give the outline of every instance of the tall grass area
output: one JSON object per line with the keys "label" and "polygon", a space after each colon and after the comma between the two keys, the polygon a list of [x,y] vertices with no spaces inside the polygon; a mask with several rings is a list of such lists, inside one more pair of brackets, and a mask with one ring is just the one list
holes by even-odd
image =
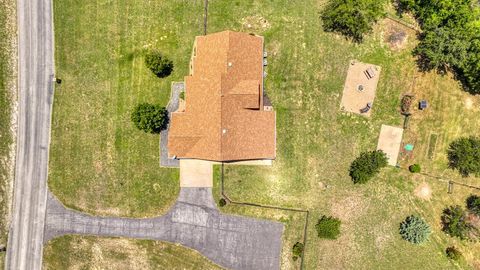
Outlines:
{"label": "tall grass area", "polygon": [[[0,1],[0,245],[4,246],[7,244],[8,224],[8,210],[11,203],[12,196],[10,188],[13,180],[13,176],[12,171],[14,163],[13,148],[14,137],[12,135],[12,127],[11,123],[16,95],[17,74],[16,69],[16,16],[15,5],[16,1],[10,0]],[[0,265],[3,266],[4,262],[4,251],[0,255]]]}
{"label": "tall grass area", "polygon": [[[248,1],[210,1],[208,32],[230,29],[264,35],[268,57],[266,89],[277,113],[277,159],[272,167],[226,166],[225,187],[229,196],[234,200],[273,205],[309,209],[311,213],[306,248],[305,269],[436,269],[469,268],[479,264],[480,250],[479,245],[455,240],[441,232],[440,213],[449,204],[464,204],[465,197],[475,190],[456,187],[453,195],[447,195],[447,183],[422,176],[413,176],[404,170],[388,168],[368,184],[354,186],[348,174],[349,165],[363,150],[375,150],[381,125],[402,126],[403,122],[399,107],[402,94],[413,92],[417,98],[426,98],[432,106],[425,112],[415,111],[403,141],[415,144],[414,155],[401,163],[403,167],[415,162],[420,163],[430,173],[480,185],[479,178],[463,179],[446,167],[445,148],[454,137],[478,133],[480,126],[478,115],[479,100],[462,91],[458,84],[453,78],[432,73],[419,74],[411,50],[415,45],[415,33],[409,33],[408,42],[401,50],[391,50],[385,40],[391,20],[381,21],[362,44],[354,44],[337,35],[323,32],[319,14],[324,1]],[[341,113],[339,106],[348,65],[351,59],[382,66],[371,118]],[[433,228],[433,234],[427,243],[417,246],[402,240],[398,232],[400,222],[409,214],[418,214],[424,217]],[[337,240],[320,240],[316,235],[314,224],[322,214],[339,217],[342,221],[342,236]],[[302,226],[298,230],[285,232],[282,259],[282,269],[299,268],[299,261],[292,261],[292,246],[303,237]],[[468,260],[455,264],[446,258],[444,251],[449,244],[459,246]],[[427,159],[428,139],[431,132],[442,134],[442,142],[438,142],[433,160]],[[253,207],[243,211],[235,206],[226,206],[222,211],[261,217],[270,215]],[[415,196],[415,189],[423,182],[429,183],[433,193],[429,202]],[[467,110],[464,101],[471,98],[475,106]],[[284,222],[289,228],[292,221],[279,219],[271,212],[270,217]],[[218,199],[220,178],[216,177],[216,195]]]}
{"label": "tall grass area", "polygon": [[[203,1],[140,1],[136,0],[104,1],[90,1],[54,0],[54,7],[56,76],[62,79],[62,84],[56,87],[53,115],[49,175],[49,188],[66,206],[94,214],[139,217],[159,215],[169,208],[176,198],[179,189],[178,170],[159,167],[159,136],[144,133],[136,129],[130,119],[131,112],[136,104],[144,102],[168,104],[171,81],[181,81],[188,72],[188,63],[194,37],[203,32]],[[174,72],[168,77],[160,80],[145,67],[144,54],[151,49],[158,49],[174,61]]]}
{"label": "tall grass area", "polygon": [[44,249],[44,256],[43,269],[48,270],[89,269],[130,270],[183,269],[191,269],[214,270],[222,269],[195,251],[175,244],[157,241],[113,238],[103,238],[79,236],[63,236],[48,242]]}

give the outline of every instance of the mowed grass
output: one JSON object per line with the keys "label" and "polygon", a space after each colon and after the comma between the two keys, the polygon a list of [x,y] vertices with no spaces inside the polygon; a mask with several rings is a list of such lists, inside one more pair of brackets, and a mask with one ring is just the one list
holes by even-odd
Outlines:
{"label": "mowed grass", "polygon": [[[188,72],[188,63],[194,37],[203,32],[203,1],[145,1],[131,0],[109,1],[90,1],[54,0],[54,7],[56,76],[62,79],[62,84],[56,87],[53,115],[49,176],[49,188],[66,206],[94,214],[139,217],[159,215],[169,208],[179,192],[178,170],[159,167],[159,136],[141,132],[134,127],[130,119],[131,111],[136,104],[144,102],[168,104],[171,81],[181,81]],[[159,49],[175,63],[174,72],[167,78],[159,79],[146,68],[144,62],[144,54],[151,49]]]}
{"label": "mowed grass", "polygon": [[[480,119],[474,115],[478,114],[479,99],[463,92],[451,76],[440,76],[434,73],[419,74],[410,50],[415,46],[415,33],[409,33],[409,42],[402,51],[392,51],[384,41],[391,20],[381,21],[362,44],[354,44],[337,35],[323,32],[319,15],[324,1],[213,1],[209,2],[209,16],[208,33],[229,29],[256,33],[264,36],[268,53],[266,91],[271,98],[277,113],[277,159],[272,167],[225,166],[225,187],[228,195],[234,200],[280,206],[309,209],[311,213],[307,237],[305,269],[435,269],[474,268],[480,265],[480,244],[461,242],[441,232],[440,214],[445,207],[452,204],[463,204],[466,198],[473,190],[456,186],[453,194],[447,195],[447,184],[425,176],[413,175],[401,169],[387,168],[367,185],[354,185],[347,172],[352,161],[362,151],[375,149],[381,124],[403,126],[399,105],[402,94],[413,92],[417,98],[426,98],[432,106],[425,112],[415,111],[404,141],[415,143],[414,155],[410,160],[402,162],[403,167],[417,161],[429,173],[451,177],[461,182],[480,185],[479,178],[462,179],[457,173],[447,169],[445,152],[449,142],[459,136],[478,134],[480,127]],[[351,58],[383,67],[370,119],[340,112],[339,106],[348,64]],[[303,237],[302,225],[257,208],[241,208],[237,206],[227,206],[222,210],[229,213],[271,218],[285,222],[287,227],[282,254],[282,269],[297,269],[300,263],[292,260],[291,247]],[[418,214],[424,217],[432,227],[433,233],[428,242],[417,246],[402,240],[398,234],[399,224],[409,214]],[[318,239],[313,225],[322,214],[338,216],[342,221],[342,236],[336,241]],[[444,254],[445,247],[456,244],[467,259],[457,264],[449,261]],[[424,201],[415,196],[415,188],[423,182],[429,183],[433,193],[430,201]],[[431,132],[442,134],[437,141],[434,160],[427,159],[428,139]],[[219,199],[219,177],[216,173],[216,198]],[[467,99],[473,99],[473,105],[468,110],[465,104]]]}
{"label": "mowed grass", "polygon": [[222,269],[195,251],[178,245],[159,241],[112,238],[103,238],[79,236],[64,236],[52,240],[45,245],[44,252],[43,269],[47,270],[88,269],[96,269],[115,270],[119,269],[126,270],[173,269],[197,269],[214,270]]}
{"label": "mowed grass", "polygon": [[[8,208],[12,198],[10,187],[13,180],[12,168],[14,163],[13,156],[11,156],[14,139],[12,135],[11,124],[14,103],[16,98],[16,53],[16,22],[15,1],[10,0],[0,1],[0,245],[6,246],[7,242],[8,226]],[[0,265],[4,266],[4,260],[5,252],[0,252]]]}
{"label": "mowed grass", "polygon": [[[268,53],[266,88],[277,112],[277,159],[272,167],[226,166],[225,189],[233,200],[307,209],[311,211],[307,236],[305,269],[439,269],[472,268],[480,266],[480,246],[450,238],[441,232],[439,216],[444,207],[451,204],[462,204],[472,190],[455,186],[454,194],[448,195],[446,183],[420,175],[412,175],[403,170],[388,168],[366,185],[353,185],[348,175],[349,164],[362,151],[375,149],[381,124],[401,126],[404,121],[398,112],[402,93],[414,93],[417,98],[427,98],[432,106],[425,112],[415,111],[403,141],[415,143],[414,155],[401,163],[403,167],[415,162],[421,163],[423,171],[480,186],[479,178],[463,179],[446,167],[445,151],[451,139],[464,135],[478,134],[480,119],[476,117],[480,100],[463,92],[451,77],[418,73],[411,52],[415,44],[414,34],[410,33],[408,46],[400,51],[391,51],[384,41],[388,23],[382,21],[362,44],[354,44],[337,35],[323,32],[319,15],[324,1],[241,0],[231,1],[209,0],[208,29],[210,33],[228,29],[256,33],[264,36]],[[97,214],[144,216],[160,214],[172,203],[178,191],[178,171],[158,168],[158,136],[144,134],[134,129],[129,120],[130,109],[136,104],[143,101],[166,103],[171,80],[181,80],[186,73],[194,36],[202,33],[203,1],[132,1],[79,3],[74,1],[55,0],[56,53],[57,75],[65,81],[56,90],[53,126],[49,186],[67,206]],[[340,113],[339,106],[346,72],[351,58],[381,66],[382,70],[371,119]],[[304,215],[289,212],[228,205],[221,210],[229,213],[276,220],[285,223],[281,264],[283,269],[297,269],[301,262],[292,260],[291,248],[295,242],[302,241]],[[421,214],[433,228],[433,234],[427,243],[416,246],[402,240],[398,233],[399,223],[409,214]],[[144,68],[143,54],[147,48],[158,48],[170,55],[176,65],[175,74],[164,80],[157,79]],[[342,221],[342,236],[337,240],[319,240],[315,234],[314,225],[321,214],[338,216]],[[83,242],[67,237],[62,245],[51,245],[51,254],[70,249],[67,245],[77,244],[80,249],[97,245],[101,250],[110,244],[95,238]],[[450,261],[444,256],[444,248],[456,244],[467,258],[458,264]],[[428,183],[434,192],[430,201],[423,201],[414,195],[416,186],[424,182]],[[438,134],[433,160],[428,158],[428,141],[432,132]],[[215,198],[219,199],[219,172],[217,167],[215,181]],[[123,256],[109,256],[105,261],[113,264],[122,261]],[[65,267],[75,252],[65,252]],[[150,257],[148,253],[138,253],[141,258]]]}

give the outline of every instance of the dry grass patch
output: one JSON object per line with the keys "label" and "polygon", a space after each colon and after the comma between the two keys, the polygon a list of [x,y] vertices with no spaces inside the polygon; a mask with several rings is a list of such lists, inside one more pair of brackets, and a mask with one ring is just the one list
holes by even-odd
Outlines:
{"label": "dry grass patch", "polygon": [[158,241],[126,239],[120,238],[103,238],[79,236],[65,236],[51,240],[45,247],[44,256],[43,269],[50,270],[55,270],[59,269],[66,270],[94,269],[115,270],[120,269],[124,270],[185,269],[203,269],[212,270],[221,268],[211,262],[195,251],[176,244],[167,243]]}

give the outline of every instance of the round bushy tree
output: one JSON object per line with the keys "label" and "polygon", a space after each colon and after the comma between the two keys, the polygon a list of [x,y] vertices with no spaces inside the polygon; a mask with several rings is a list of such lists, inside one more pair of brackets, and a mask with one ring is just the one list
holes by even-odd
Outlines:
{"label": "round bushy tree", "polygon": [[347,37],[352,39],[357,42],[361,42],[365,33],[372,31],[372,25],[381,17],[385,14],[384,7],[386,1],[382,0],[330,0],[321,13],[321,18],[323,22],[323,28],[327,31],[338,32]]}
{"label": "round bushy tree", "polygon": [[332,239],[337,239],[340,233],[340,228],[341,222],[339,219],[329,216],[327,216],[323,215],[318,221],[315,227],[317,231],[318,236],[321,238]]}
{"label": "round bushy tree", "polygon": [[304,246],[304,244],[300,242],[295,242],[297,243],[293,246],[292,251],[293,255],[293,259],[294,261],[298,259],[298,258],[303,256]]}
{"label": "round bushy tree", "polygon": [[453,169],[457,169],[461,174],[463,176],[469,176],[469,174],[474,174],[480,177],[480,139],[477,137],[469,137],[467,138],[460,138],[456,140],[451,143],[447,152],[449,161],[449,167]]}
{"label": "round bushy tree", "polygon": [[157,51],[154,51],[147,53],[145,57],[145,63],[146,65],[157,77],[162,78],[169,76],[172,73],[173,69],[173,62],[163,55],[161,52]]}
{"label": "round bushy tree", "polygon": [[461,259],[462,255],[462,254],[456,247],[452,246],[447,248],[446,247],[445,253],[446,251],[446,256],[450,259],[457,261]]}
{"label": "round bushy tree", "polygon": [[419,173],[421,170],[421,168],[419,164],[413,164],[409,166],[409,171],[413,173]]}
{"label": "round bushy tree", "polygon": [[167,128],[168,122],[168,111],[163,107],[157,104],[141,103],[136,106],[133,111],[131,115],[131,119],[135,126],[139,129],[144,131],[148,133],[159,133],[163,130]]}
{"label": "round bushy tree", "polygon": [[466,201],[467,209],[472,213],[478,216],[480,216],[480,196],[474,195],[472,195],[468,197]]}
{"label": "round bushy tree", "polygon": [[412,215],[406,218],[400,225],[400,234],[403,239],[415,244],[419,244],[425,242],[428,238],[431,233],[430,227],[423,218],[418,216]]}
{"label": "round bushy tree", "polygon": [[220,198],[219,201],[219,205],[220,207],[224,207],[227,203],[227,202],[224,198]]}
{"label": "round bushy tree", "polygon": [[451,206],[445,209],[444,210],[441,219],[443,227],[442,230],[446,233],[452,236],[457,237],[461,239],[467,239],[470,231],[471,227],[467,220],[467,215],[464,209],[458,205],[454,205],[456,206]]}
{"label": "round bushy tree", "polygon": [[385,153],[380,150],[375,151],[364,152],[352,162],[350,169],[350,175],[354,183],[365,183],[371,179],[375,175],[379,172],[381,168],[387,166],[387,158]]}

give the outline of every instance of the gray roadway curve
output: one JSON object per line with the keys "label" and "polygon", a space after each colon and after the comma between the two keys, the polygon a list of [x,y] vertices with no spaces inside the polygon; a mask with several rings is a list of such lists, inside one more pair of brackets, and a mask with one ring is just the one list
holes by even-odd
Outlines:
{"label": "gray roadway curve", "polygon": [[55,237],[68,234],[75,234],[105,236],[137,238],[159,240],[178,243],[196,250],[214,262],[230,269],[279,269],[282,240],[283,224],[276,222],[223,214],[219,212],[213,200],[211,188],[182,188],[175,204],[165,215],[153,218],[141,219],[110,217],[96,217],[66,208],[49,192],[44,242]]}
{"label": "gray roadway curve", "polygon": [[51,105],[53,98],[53,89],[52,80],[54,71],[53,52],[53,38],[52,5],[51,0],[17,0],[18,34],[18,69],[19,78],[18,91],[18,123],[17,146],[13,208],[5,265],[6,269],[23,270],[34,270],[41,269],[42,260],[44,223],[46,210],[48,154],[50,137]]}

